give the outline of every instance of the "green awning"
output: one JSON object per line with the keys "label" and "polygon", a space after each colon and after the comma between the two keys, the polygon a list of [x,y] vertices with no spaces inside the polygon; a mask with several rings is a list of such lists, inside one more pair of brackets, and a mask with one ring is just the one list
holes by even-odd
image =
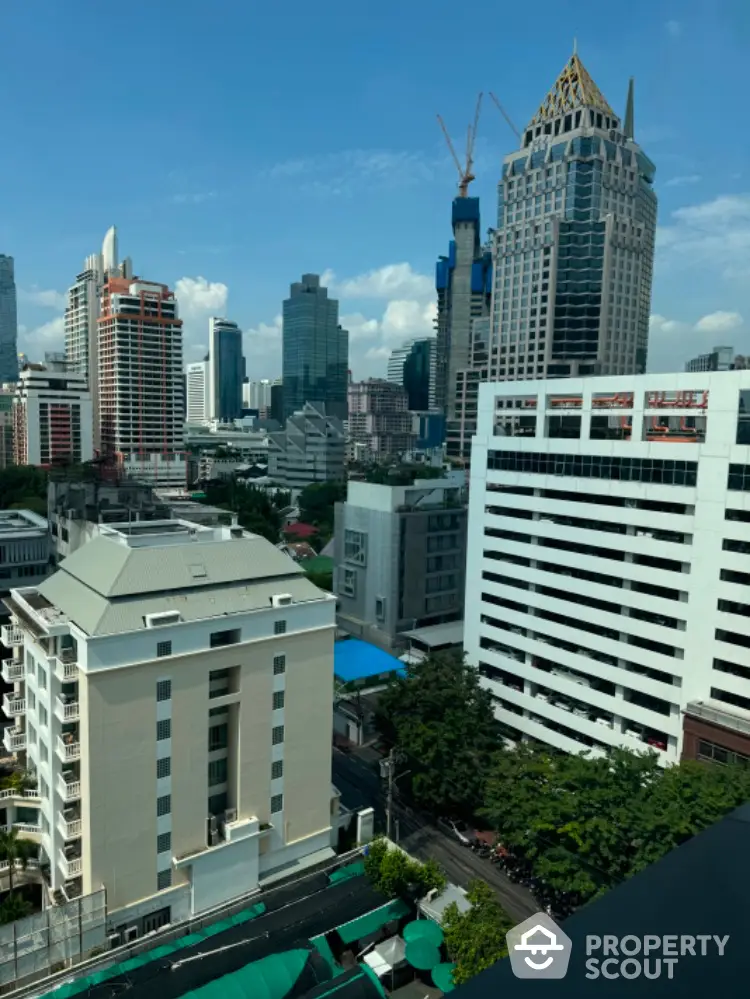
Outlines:
{"label": "green awning", "polygon": [[221,977],[196,990],[187,993],[184,999],[283,999],[294,987],[308,961],[310,952],[303,949],[296,949],[272,955],[247,965],[239,971]]}
{"label": "green awning", "polygon": [[403,928],[402,937],[407,943],[418,940],[425,940],[433,946],[438,947],[443,943],[444,936],[442,928],[436,923],[429,919],[419,919],[409,923]]}
{"label": "green awning", "polygon": [[400,919],[409,914],[410,910],[407,904],[400,899],[395,899],[390,902],[358,918],[336,928],[341,939],[344,944],[349,944],[374,934],[389,922]]}
{"label": "green awning", "polygon": [[364,875],[365,871],[364,861],[359,861],[338,869],[331,874],[328,878],[330,884],[334,884],[344,882],[352,878]]}
{"label": "green awning", "polygon": [[455,988],[453,980],[453,971],[455,967],[455,963],[442,963],[431,969],[431,975],[434,986],[445,993],[452,992]]}
{"label": "green awning", "polygon": [[327,963],[334,977],[340,972],[341,968],[337,963],[325,935],[322,934],[310,939],[310,942]]}
{"label": "green awning", "polygon": [[405,953],[406,960],[415,968],[419,970],[430,970],[441,963],[441,959],[440,950],[428,941],[421,939],[417,939],[407,943]]}

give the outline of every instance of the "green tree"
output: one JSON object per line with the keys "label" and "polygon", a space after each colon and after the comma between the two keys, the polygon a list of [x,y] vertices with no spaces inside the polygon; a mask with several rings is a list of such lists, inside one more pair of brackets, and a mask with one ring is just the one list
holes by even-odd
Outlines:
{"label": "green tree", "polygon": [[281,517],[279,511],[265,492],[250,485],[240,484],[234,477],[224,480],[207,482],[205,489],[205,498],[200,502],[233,511],[237,516],[238,522],[245,530],[261,535],[274,544],[278,542],[281,524]]}
{"label": "green tree", "polygon": [[428,656],[420,663],[407,666],[406,676],[394,679],[379,699],[377,722],[384,737],[406,756],[413,796],[417,803],[433,811],[471,815],[481,803],[485,770],[498,741],[490,694],[481,688],[477,671],[468,665],[459,654],[439,653]]}
{"label": "green tree", "polygon": [[23,918],[31,914],[33,910],[33,906],[19,894],[11,892],[0,905],[0,924],[7,924]]}
{"label": "green tree", "polygon": [[345,500],[346,496],[346,483],[338,481],[328,481],[308,485],[302,490],[298,499],[298,505],[300,512],[300,520],[318,527],[321,535],[331,536],[333,529],[335,503]]}
{"label": "green tree", "polygon": [[471,908],[462,913],[454,901],[446,909],[443,920],[446,948],[450,958],[455,964],[453,979],[456,985],[462,984],[507,955],[505,934],[514,925],[514,921],[503,910],[491,888],[483,882],[476,880],[470,883],[467,893]]}
{"label": "green tree", "polygon": [[17,830],[12,827],[6,830],[0,830],[0,858],[9,864],[9,886],[12,894],[13,888],[13,878],[17,862],[22,870],[26,870],[29,861],[36,853],[37,847],[30,841],[20,837]]}
{"label": "green tree", "polygon": [[365,873],[375,888],[390,898],[408,896],[422,898],[431,890],[443,891],[447,883],[444,873],[435,860],[430,860],[421,864],[396,847],[390,846],[384,838],[377,837],[368,845],[365,857]]}
{"label": "green tree", "polygon": [[40,500],[43,504],[42,512],[46,514],[47,478],[47,473],[43,470],[34,466],[23,466],[13,465],[0,470],[0,509],[13,509],[29,508],[29,504],[33,499],[38,507]]}

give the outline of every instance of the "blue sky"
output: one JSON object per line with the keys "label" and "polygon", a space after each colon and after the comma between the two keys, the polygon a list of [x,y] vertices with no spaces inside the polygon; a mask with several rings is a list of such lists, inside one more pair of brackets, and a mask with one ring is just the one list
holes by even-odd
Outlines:
{"label": "blue sky", "polygon": [[[636,77],[636,137],[657,165],[659,220],[650,369],[678,369],[688,356],[722,342],[750,354],[750,175],[745,63],[750,46],[750,4],[745,0],[631,0],[625,5],[589,0],[542,0],[521,4],[476,0],[469,6],[444,0],[327,0],[262,4],[240,0],[158,0],[139,6],[87,0],[3,0],[0,10],[0,67],[4,93],[0,155],[0,251],[16,256],[21,347],[36,357],[61,345],[63,293],[112,222],[118,225],[121,253],[133,257],[136,274],[176,286],[185,323],[185,360],[203,356],[209,314],[225,314],[244,326],[250,378],[280,374],[280,308],[290,283],[307,271],[327,274],[351,333],[351,366],[356,377],[383,374],[388,349],[406,337],[431,330],[434,258],[446,251],[456,176],[434,115],[440,112],[460,149],[478,90],[496,92],[519,128],[531,117],[569,56],[575,35],[582,60],[613,107],[622,114],[629,75]],[[485,227],[493,224],[501,157],[516,146],[515,136],[486,98],[477,143],[477,183]]]}

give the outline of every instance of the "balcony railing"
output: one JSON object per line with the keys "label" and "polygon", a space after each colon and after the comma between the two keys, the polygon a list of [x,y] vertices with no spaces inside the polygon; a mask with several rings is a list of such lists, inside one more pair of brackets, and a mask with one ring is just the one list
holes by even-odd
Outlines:
{"label": "balcony railing", "polygon": [[4,694],[2,702],[3,710],[7,717],[13,717],[25,713],[26,707],[26,701],[22,698],[17,698],[10,694]]}
{"label": "balcony railing", "polygon": [[3,744],[7,751],[12,753],[22,750],[26,748],[26,732],[21,730],[15,729],[12,725],[5,728],[3,735]]}
{"label": "balcony railing", "polygon": [[81,857],[67,857],[61,850],[58,854],[58,859],[59,865],[63,873],[65,880],[69,880],[81,874],[83,863]]}
{"label": "balcony railing", "polygon": [[80,759],[80,743],[76,741],[64,741],[62,737],[58,737],[56,747],[56,751],[59,758],[64,762],[74,761]]}
{"label": "balcony railing", "polygon": [[41,825],[36,824],[15,822],[12,826],[15,829],[21,834],[41,834]]}
{"label": "balcony railing", "polygon": [[23,798],[38,801],[42,800],[38,789],[26,789],[22,790],[10,789],[5,789],[0,791],[0,801],[12,798]]}
{"label": "balcony railing", "polygon": [[2,668],[1,673],[3,680],[7,683],[12,683],[24,679],[24,662],[9,658],[2,661]]}
{"label": "balcony railing", "polygon": [[68,722],[77,721],[79,717],[79,703],[76,701],[64,701],[59,696],[55,698],[55,714],[58,719],[64,723]]}
{"label": "balcony railing", "polygon": [[23,640],[23,633],[21,629],[15,625],[9,624],[0,626],[0,636],[2,640],[2,644],[9,648],[22,644]]}
{"label": "balcony railing", "polygon": [[48,660],[55,675],[61,682],[68,682],[77,679],[78,671],[77,661],[66,658],[60,658],[56,656],[50,656]]}
{"label": "balcony railing", "polygon": [[81,795],[81,785],[80,781],[67,781],[60,775],[57,782],[57,790],[62,799],[67,802],[78,800]]}
{"label": "balcony railing", "polygon": [[58,822],[58,829],[64,840],[72,840],[78,838],[82,835],[82,819],[65,820],[62,816]]}

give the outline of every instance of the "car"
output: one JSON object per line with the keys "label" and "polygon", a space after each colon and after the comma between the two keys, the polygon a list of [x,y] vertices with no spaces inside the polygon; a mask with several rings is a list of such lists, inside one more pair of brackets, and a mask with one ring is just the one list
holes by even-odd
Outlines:
{"label": "car", "polygon": [[468,827],[463,821],[457,819],[445,818],[441,818],[438,822],[439,826],[447,833],[452,836],[463,845],[468,847],[473,843],[476,837],[473,830]]}

